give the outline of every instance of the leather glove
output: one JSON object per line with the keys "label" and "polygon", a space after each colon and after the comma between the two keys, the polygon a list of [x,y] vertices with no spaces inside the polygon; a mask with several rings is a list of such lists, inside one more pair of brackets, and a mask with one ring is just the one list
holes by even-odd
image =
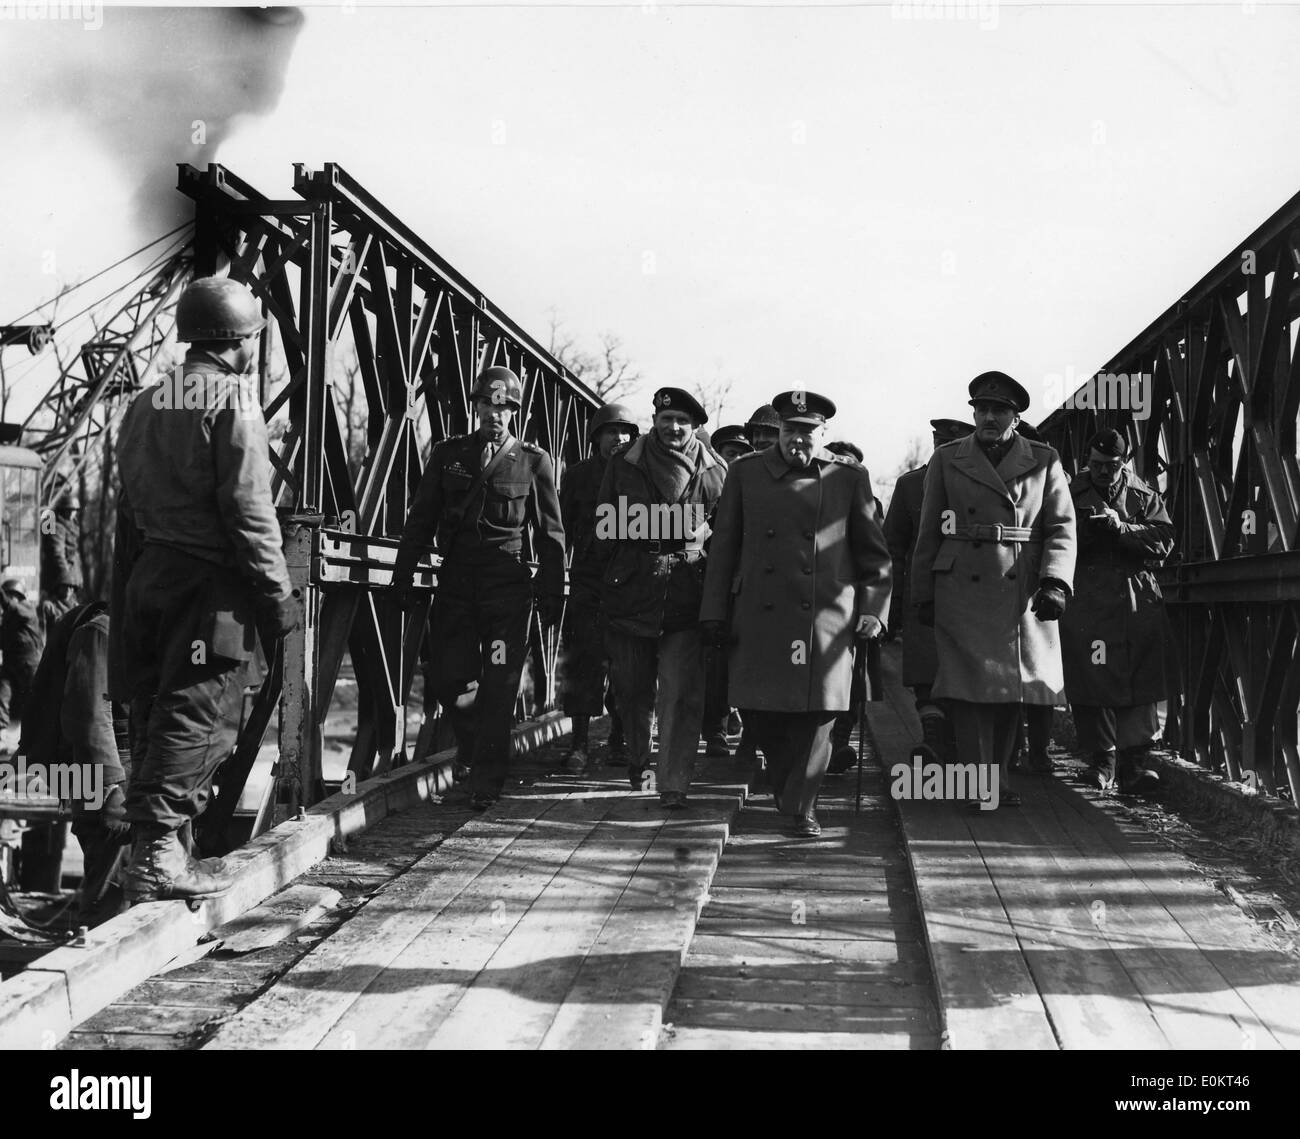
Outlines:
{"label": "leather glove", "polygon": [[726,622],[715,620],[700,621],[699,627],[702,644],[706,649],[719,650],[726,646],[727,638]]}
{"label": "leather glove", "polygon": [[563,598],[548,594],[543,594],[537,598],[536,603],[539,620],[544,629],[552,629],[560,622],[563,610]]}
{"label": "leather glove", "polygon": [[260,633],[271,641],[281,640],[300,626],[301,620],[300,608],[296,599],[290,594],[282,597],[260,597],[257,603],[258,628]]}
{"label": "leather glove", "polygon": [[1052,621],[1059,620],[1066,608],[1066,596],[1064,590],[1055,585],[1043,584],[1039,588],[1033,598],[1031,608],[1035,616],[1041,621]]}
{"label": "leather glove", "polygon": [[879,619],[870,615],[861,615],[858,619],[855,631],[855,636],[857,640],[865,642],[877,637],[883,632],[883,625]]}
{"label": "leather glove", "polygon": [[928,628],[933,628],[935,624],[935,613],[934,604],[931,600],[917,604],[915,608],[917,622],[920,626]]}

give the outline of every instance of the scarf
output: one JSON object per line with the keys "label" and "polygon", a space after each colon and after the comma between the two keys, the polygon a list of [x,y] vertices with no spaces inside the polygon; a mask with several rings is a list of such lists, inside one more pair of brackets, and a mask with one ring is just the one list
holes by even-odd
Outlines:
{"label": "scarf", "polygon": [[656,431],[652,429],[648,436],[643,454],[644,465],[651,482],[663,502],[673,504],[681,499],[697,469],[701,459],[701,444],[697,436],[691,434],[683,451],[673,451],[662,443]]}

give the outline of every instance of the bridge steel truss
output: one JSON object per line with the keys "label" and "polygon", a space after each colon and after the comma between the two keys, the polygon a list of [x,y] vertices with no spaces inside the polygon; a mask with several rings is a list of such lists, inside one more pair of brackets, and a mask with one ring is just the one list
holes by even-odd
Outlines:
{"label": "bridge steel truss", "polygon": [[[216,848],[238,840],[228,824],[278,704],[280,749],[276,775],[280,804],[291,810],[323,798],[323,727],[346,651],[351,655],[358,691],[357,733],[348,768],[360,780],[425,753],[432,741],[431,715],[413,749],[407,745],[404,709],[415,674],[436,580],[437,559],[431,550],[422,558],[416,584],[428,597],[404,613],[388,588],[401,530],[423,468],[425,444],[472,429],[471,382],[486,365],[508,365],[521,377],[525,393],[516,433],[550,452],[558,472],[581,457],[587,420],[600,401],[538,343],[335,163],[317,171],[295,164],[293,200],[270,200],[215,163],[204,172],[182,164],[178,188],[195,201],[194,273],[225,272],[250,286],[271,318],[262,343],[263,365],[273,350],[282,356],[287,381],[280,391],[262,386],[267,422],[287,418],[282,437],[272,431],[275,499],[286,534],[286,557],[303,616],[302,628],[285,642],[251,711],[207,817],[204,844]],[[341,340],[354,344],[367,413],[364,455],[355,476],[350,471],[333,361]],[[528,715],[553,704],[557,635],[542,633],[534,616],[530,632],[531,692],[520,701]],[[429,651],[437,652],[438,630],[431,629]]]}
{"label": "bridge steel truss", "polygon": [[[1178,301],[1115,355],[1097,375],[1039,427],[1062,454],[1067,470],[1084,466],[1086,440],[1097,428],[1114,427],[1128,438],[1137,472],[1164,492],[1177,529],[1176,551],[1161,576],[1182,667],[1181,697],[1171,703],[1166,736],[1186,758],[1300,803],[1300,755],[1297,751],[1297,712],[1300,707],[1300,469],[1297,465],[1297,414],[1300,409],[1300,200],[1292,198]],[[1112,377],[1149,377],[1149,417],[1139,401],[1112,398],[1125,389]],[[1107,401],[1105,409],[1080,405]]]}

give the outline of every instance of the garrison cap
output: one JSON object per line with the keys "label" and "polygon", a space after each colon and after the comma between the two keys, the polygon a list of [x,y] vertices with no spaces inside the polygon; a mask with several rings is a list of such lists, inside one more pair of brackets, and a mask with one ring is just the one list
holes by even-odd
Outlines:
{"label": "garrison cap", "polygon": [[783,392],[773,398],[772,404],[782,422],[794,422],[812,425],[822,425],[836,414],[836,405],[828,398],[813,392],[801,389],[796,389],[791,391]]}
{"label": "garrison cap", "polygon": [[711,446],[716,449],[724,445],[730,445],[742,447],[746,452],[753,451],[753,447],[746,436],[744,427],[737,425],[726,425],[713,432],[710,439]]}
{"label": "garrison cap", "polygon": [[1103,429],[1090,438],[1087,445],[1088,450],[1095,450],[1104,455],[1114,458],[1126,459],[1129,452],[1128,444],[1124,436],[1114,429]]}
{"label": "garrison cap", "polygon": [[851,457],[861,464],[864,460],[864,455],[861,449],[855,444],[849,441],[835,441],[826,445],[826,449],[834,454]]}
{"label": "garrison cap", "polygon": [[952,441],[963,437],[973,432],[974,428],[972,423],[954,419],[940,418],[929,421],[934,433],[940,436],[946,441]]}
{"label": "garrison cap", "polygon": [[1013,408],[1018,414],[1027,410],[1031,401],[1028,392],[1016,381],[1004,373],[997,371],[983,373],[972,380],[968,388],[971,398],[969,402],[972,406],[979,401],[1000,403]]}
{"label": "garrison cap", "polygon": [[1046,442],[1038,429],[1026,423],[1022,422],[1016,426],[1017,433],[1032,441],[1042,443]]}
{"label": "garrison cap", "polygon": [[653,403],[655,414],[665,411],[674,411],[684,413],[690,416],[697,427],[707,423],[708,417],[704,408],[691,394],[680,388],[665,387],[660,389],[654,394]]}
{"label": "garrison cap", "polygon": [[744,428],[748,430],[758,427],[764,427],[779,430],[781,422],[775,408],[770,404],[764,404],[755,410],[748,421],[744,424]]}
{"label": "garrison cap", "polygon": [[15,594],[22,599],[26,599],[27,595],[20,579],[14,578],[8,578],[0,583],[0,592]]}

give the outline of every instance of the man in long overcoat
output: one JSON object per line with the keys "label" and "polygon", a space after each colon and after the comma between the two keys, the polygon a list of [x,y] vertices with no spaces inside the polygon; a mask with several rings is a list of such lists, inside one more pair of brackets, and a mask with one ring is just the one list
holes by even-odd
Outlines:
{"label": "man in long overcoat", "polygon": [[729,661],[730,701],[738,707],[767,759],[778,809],[793,815],[797,833],[821,833],[813,807],[830,757],[830,732],[836,714],[850,709],[853,642],[878,635],[890,600],[890,558],[876,518],[869,472],[851,457],[834,455],[819,445],[825,422],[836,412],[833,402],[815,393],[799,390],[781,394],[772,401],[782,420],[779,442],[769,449],[737,459],[731,467],[716,514],[700,617],[706,643],[731,646]]}
{"label": "man in long overcoat", "polygon": [[1019,798],[1005,781],[1023,704],[1054,705],[1062,699],[1064,685],[1057,625],[1072,586],[1076,551],[1075,515],[1060,457],[1051,446],[1021,437],[1014,428],[1031,400],[1022,386],[1002,372],[980,374],[969,386],[976,427],[974,434],[936,449],[928,465],[918,538],[913,556],[910,590],[917,621],[933,624],[939,661],[932,696],[949,700],[960,762],[997,765],[1001,779],[999,803],[1014,806]]}
{"label": "man in long overcoat", "polygon": [[1128,444],[1117,431],[1098,432],[1089,442],[1087,466],[1071,483],[1070,490],[1079,523],[1079,553],[1075,595],[1061,628],[1065,684],[1081,747],[1090,754],[1091,764],[1085,780],[1104,790],[1117,780],[1122,792],[1152,790],[1159,778],[1141,763],[1159,729],[1155,703],[1170,696],[1167,666],[1169,635],[1161,593],[1153,572],[1172,550],[1175,531],[1160,495],[1125,466]]}

